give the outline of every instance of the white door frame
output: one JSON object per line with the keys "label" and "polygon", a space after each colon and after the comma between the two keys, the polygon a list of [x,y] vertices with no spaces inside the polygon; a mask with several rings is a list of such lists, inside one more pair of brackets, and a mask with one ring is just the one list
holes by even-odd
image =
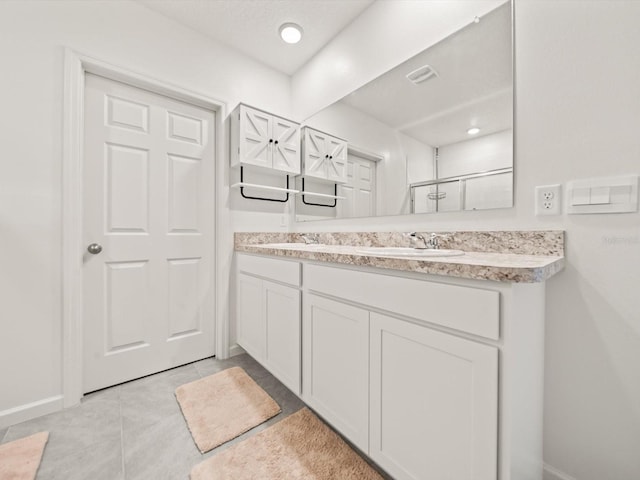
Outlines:
{"label": "white door frame", "polygon": [[225,311],[225,301],[220,296],[219,286],[224,284],[218,262],[222,255],[221,220],[224,214],[222,207],[224,203],[221,196],[226,155],[226,137],[224,127],[224,119],[226,115],[226,103],[179,87],[78,53],[66,47],[65,55],[62,184],[62,390],[65,408],[78,404],[82,398],[83,338],[82,302],[83,290],[83,273],[82,254],[84,250],[83,239],[82,181],[84,122],[84,96],[85,74],[92,73],[216,112],[215,135],[216,147],[215,184],[216,202],[214,224],[215,251],[212,265],[215,273],[213,279],[215,304],[215,354],[223,359],[229,356],[228,321]]}

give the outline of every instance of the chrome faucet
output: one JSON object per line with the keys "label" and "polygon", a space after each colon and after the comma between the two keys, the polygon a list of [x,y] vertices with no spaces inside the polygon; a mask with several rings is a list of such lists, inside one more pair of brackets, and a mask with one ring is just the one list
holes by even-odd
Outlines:
{"label": "chrome faucet", "polygon": [[440,249],[439,240],[440,235],[433,233],[431,233],[430,238],[426,241],[427,248],[432,249]]}
{"label": "chrome faucet", "polygon": [[302,239],[303,239],[305,244],[319,244],[319,238],[317,234],[313,234],[311,233],[309,234],[301,234]]}
{"label": "chrome faucet", "polygon": [[[416,232],[411,232],[404,234],[410,238],[411,244],[412,247],[418,249],[436,249],[436,250],[440,248],[439,242],[439,238],[444,236],[432,232],[427,240],[423,235]],[[418,241],[422,242],[421,246],[417,244]]]}
{"label": "chrome faucet", "polygon": [[[411,243],[411,247],[418,249],[424,249],[431,248],[428,245],[427,240],[420,234],[416,232],[409,232],[411,233],[407,233],[404,235],[409,237]],[[422,241],[422,246],[418,246],[418,241]]]}

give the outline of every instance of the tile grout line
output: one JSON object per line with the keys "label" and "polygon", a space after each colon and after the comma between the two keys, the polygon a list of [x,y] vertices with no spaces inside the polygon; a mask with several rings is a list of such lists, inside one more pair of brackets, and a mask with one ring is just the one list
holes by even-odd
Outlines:
{"label": "tile grout line", "polygon": [[121,451],[121,465],[123,477],[122,476],[123,480],[126,480],[125,454],[124,438],[123,417],[122,412],[122,408],[121,387],[118,390],[118,400],[120,423],[120,429]]}
{"label": "tile grout line", "polygon": [[200,379],[204,378],[201,371],[198,367],[197,362],[194,365],[196,372]]}

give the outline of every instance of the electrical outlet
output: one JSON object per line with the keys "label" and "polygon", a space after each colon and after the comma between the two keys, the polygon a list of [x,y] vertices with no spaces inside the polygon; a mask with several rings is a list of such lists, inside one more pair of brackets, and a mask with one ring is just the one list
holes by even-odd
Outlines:
{"label": "electrical outlet", "polygon": [[555,185],[539,186],[535,188],[535,213],[537,216],[544,215],[559,215],[561,212],[561,203],[562,199],[561,192],[561,187],[560,183]]}

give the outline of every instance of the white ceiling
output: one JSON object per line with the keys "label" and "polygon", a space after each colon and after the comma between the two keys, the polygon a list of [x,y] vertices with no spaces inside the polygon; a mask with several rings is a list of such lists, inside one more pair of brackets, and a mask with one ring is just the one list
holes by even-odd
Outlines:
{"label": "white ceiling", "polygon": [[[512,70],[511,9],[508,2],[484,16],[478,24],[472,23],[463,29],[405,62],[344,98],[343,102],[390,126],[432,146],[441,146],[469,139],[466,130],[473,125],[481,128],[480,136],[511,128],[512,124]],[[406,74],[424,65],[431,65],[439,75],[416,86],[406,79]]]}
{"label": "white ceiling", "polygon": [[[205,35],[232,47],[253,58],[289,75],[293,74],[310,59],[337,34],[365,10],[375,0],[137,0],[147,7]],[[304,33],[301,42],[295,45],[286,44],[280,39],[278,29],[285,22],[293,22],[302,26]]]}

